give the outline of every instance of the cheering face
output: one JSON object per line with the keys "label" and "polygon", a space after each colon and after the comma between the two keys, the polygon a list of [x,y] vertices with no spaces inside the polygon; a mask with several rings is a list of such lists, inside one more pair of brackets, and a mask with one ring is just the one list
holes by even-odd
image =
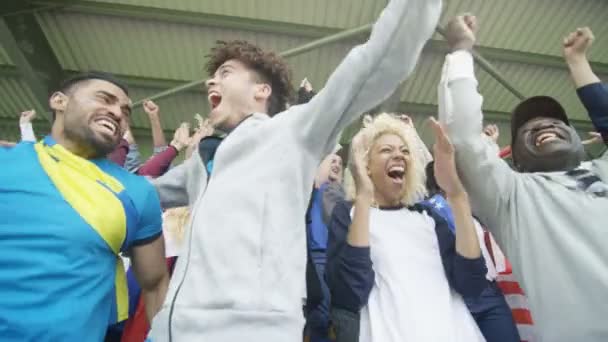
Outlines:
{"label": "cheering face", "polygon": [[540,172],[563,171],[569,170],[575,168],[580,164],[584,157],[584,149],[579,137],[575,130],[559,119],[544,117],[539,117],[530,120],[520,127],[517,132],[516,139],[513,146],[513,157],[515,164],[519,171],[524,172]]}
{"label": "cheering face", "polygon": [[228,60],[218,68],[212,78],[206,81],[208,99],[211,109],[209,116],[211,125],[226,131],[231,131],[245,116],[255,112],[255,102],[259,95],[260,83],[256,82],[256,78],[253,71],[249,69],[242,63],[236,60]]}
{"label": "cheering face", "polygon": [[368,170],[374,186],[375,198],[379,205],[392,205],[400,203],[405,193],[406,175],[411,159],[409,148],[399,136],[392,134],[385,134],[378,137],[371,146],[369,153],[369,159]]}
{"label": "cheering face", "polygon": [[87,152],[89,158],[95,158],[102,157],[113,151],[120,141],[123,133],[122,128],[131,111],[131,101],[125,92],[119,87],[110,82],[96,79],[92,79],[76,83],[68,94],[59,94],[64,97],[66,103],[59,108],[52,108],[62,117],[64,137],[75,143]]}
{"label": "cheering face", "polygon": [[342,158],[336,154],[332,153],[325,158],[321,163],[318,169],[317,174],[317,180],[319,180],[321,184],[327,182],[342,182],[343,174],[343,169]]}

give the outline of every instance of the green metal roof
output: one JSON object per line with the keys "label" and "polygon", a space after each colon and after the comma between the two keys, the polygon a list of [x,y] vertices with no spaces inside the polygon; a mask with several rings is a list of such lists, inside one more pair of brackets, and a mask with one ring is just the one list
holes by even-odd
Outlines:
{"label": "green metal roof", "polygon": [[[382,0],[174,0],[26,0],[21,11],[34,16],[62,72],[67,73],[88,70],[98,70],[114,73],[131,87],[131,98],[138,100],[190,81],[204,78],[204,56],[216,40],[245,39],[278,52],[298,47],[316,39],[373,22],[387,1]],[[456,13],[471,12],[476,14],[480,23],[477,51],[491,63],[512,86],[527,96],[546,94],[559,99],[579,127],[586,129],[590,127],[584,110],[578,101],[561,55],[561,38],[579,26],[590,26],[597,37],[590,57],[595,71],[605,80],[608,73],[608,1],[600,0],[450,0],[445,1],[441,24]],[[413,75],[405,83],[400,96],[400,109],[426,115],[436,112],[437,86],[446,48],[442,38],[436,34],[425,50]],[[35,107],[42,111],[45,103],[30,90],[28,80],[22,77],[6,51],[15,47],[0,41],[0,126],[22,110]],[[320,88],[350,48],[364,40],[366,36],[358,36],[324,46],[289,58],[296,84],[307,76],[316,88]],[[159,100],[164,128],[172,130],[183,120],[191,121],[194,113],[206,114],[208,105],[200,87]],[[506,122],[509,113],[520,100],[484,71],[478,68],[477,73],[488,119]],[[149,124],[140,108],[133,114],[133,125],[138,134],[146,135]]]}

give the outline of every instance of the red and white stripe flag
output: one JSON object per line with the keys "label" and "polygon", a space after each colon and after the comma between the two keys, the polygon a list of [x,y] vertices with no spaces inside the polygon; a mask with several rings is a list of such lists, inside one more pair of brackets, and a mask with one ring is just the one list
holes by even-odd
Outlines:
{"label": "red and white stripe flag", "polygon": [[521,338],[521,342],[533,342],[537,341],[534,325],[527,298],[519,283],[512,274],[512,266],[490,233],[486,230],[484,234],[485,243],[498,273],[496,280],[499,287],[502,291],[511,310]]}

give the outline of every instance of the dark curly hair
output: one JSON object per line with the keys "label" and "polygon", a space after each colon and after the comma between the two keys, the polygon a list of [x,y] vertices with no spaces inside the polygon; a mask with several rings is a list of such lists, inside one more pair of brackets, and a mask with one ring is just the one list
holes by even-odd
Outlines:
{"label": "dark curly hair", "polygon": [[285,61],[279,56],[272,52],[266,52],[257,46],[242,40],[235,40],[230,42],[222,41],[217,41],[216,46],[211,49],[210,54],[205,57],[209,58],[205,66],[208,75],[212,77],[218,68],[227,61],[232,59],[237,60],[256,72],[260,79],[256,81],[267,83],[271,86],[272,92],[268,102],[268,114],[272,116],[285,110],[288,102],[291,100],[294,91],[292,85],[291,73]]}

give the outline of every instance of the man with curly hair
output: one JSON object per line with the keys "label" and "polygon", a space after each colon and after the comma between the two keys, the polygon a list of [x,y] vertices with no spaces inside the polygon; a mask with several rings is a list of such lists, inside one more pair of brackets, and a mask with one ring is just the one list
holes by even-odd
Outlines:
{"label": "man with curly hair", "polygon": [[303,220],[316,170],[322,158],[330,153],[341,130],[363,113],[385,100],[412,71],[425,43],[432,35],[441,11],[441,0],[392,0],[380,16],[367,43],[354,48],[330,77],[323,89],[309,103],[287,107],[292,90],[288,67],[280,57],[244,41],[221,42],[212,50],[206,67],[210,77],[207,83],[207,94],[211,109],[209,118],[213,126],[228,133],[215,152],[212,175],[208,174],[198,153],[154,182],[164,207],[190,206],[192,215],[182,256],[177,263],[164,306],[151,324],[153,341],[301,341],[303,328],[302,301],[305,294],[306,232]]}

